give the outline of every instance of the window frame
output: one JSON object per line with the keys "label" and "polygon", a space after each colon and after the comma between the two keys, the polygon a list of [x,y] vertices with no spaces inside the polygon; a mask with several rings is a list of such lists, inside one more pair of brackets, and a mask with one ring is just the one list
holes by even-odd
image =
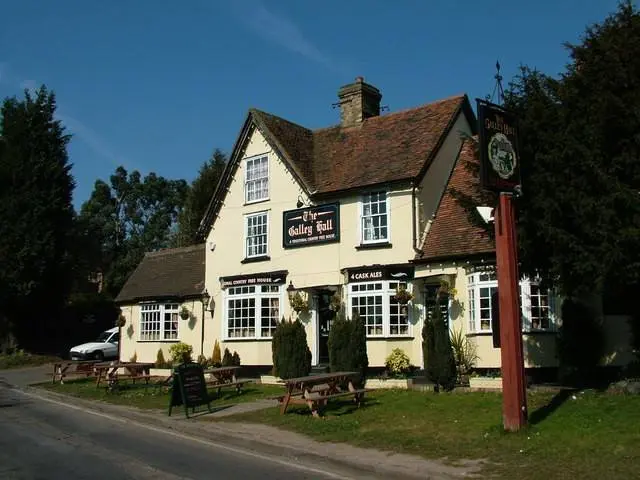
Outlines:
{"label": "window frame", "polygon": [[[368,330],[369,326],[365,321],[366,335],[367,339],[402,338],[412,338],[413,334],[412,322],[413,318],[412,308],[407,304],[407,312],[405,316],[407,329],[406,333],[391,333],[391,328],[392,304],[396,305],[401,308],[399,303],[391,301],[395,295],[396,289],[391,287],[392,284],[403,284],[407,290],[412,291],[412,283],[395,280],[379,280],[381,281],[363,282],[354,282],[348,284],[347,293],[347,307],[352,316],[354,308],[353,299],[358,298],[363,298],[380,295],[383,297],[382,304],[382,330],[380,334],[370,334]],[[354,288],[366,288],[362,291],[354,291]],[[397,323],[399,332],[403,323]],[[375,285],[381,285],[381,288],[375,290]],[[368,290],[368,286],[374,287]]]}
{"label": "window frame", "polygon": [[[376,191],[371,191],[361,194],[359,200],[359,241],[361,245],[370,245],[391,243],[391,226],[390,203],[390,198],[389,191],[385,190],[374,190]],[[364,211],[365,205],[371,201],[365,203],[365,197],[370,199],[373,194],[385,194],[385,210],[387,234],[385,239],[365,240],[365,235],[364,218],[365,220]]]}
{"label": "window frame", "polygon": [[[244,159],[244,200],[245,204],[251,204],[270,200],[270,165],[268,152],[263,154],[255,155]],[[249,200],[249,190],[248,186],[250,182],[257,182],[261,181],[266,178],[266,195],[264,198],[260,198]],[[257,161],[262,161],[263,159],[266,163],[266,176],[257,179],[249,180],[249,163]]]}
{"label": "window frame", "polygon": [[[489,308],[491,312],[490,319],[490,327],[487,329],[480,328],[481,324],[481,289],[488,288],[491,290],[497,289],[497,278],[486,280],[481,280],[481,275],[487,275],[496,276],[496,271],[480,271],[467,274],[467,289],[469,308],[469,313],[467,319],[467,332],[473,334],[493,334],[493,313],[490,299]],[[548,312],[549,325],[548,328],[533,328],[532,323],[532,309],[531,294],[532,286],[536,287],[542,291],[538,281],[523,277],[519,282],[519,287],[522,333],[550,332],[557,332],[557,326],[555,308],[555,298],[554,291],[550,289],[546,289],[547,304],[546,308]]]}
{"label": "window frame", "polygon": [[[178,302],[147,302],[139,304],[140,310],[138,324],[138,342],[180,342],[180,323],[179,312],[182,304]],[[175,329],[166,330],[165,325],[166,321],[165,316],[168,314],[175,315],[175,320],[171,319],[167,320],[174,323]],[[158,315],[158,320],[143,321],[144,314],[152,313],[157,311]],[[144,324],[154,324],[158,323],[158,329],[143,329]],[[167,334],[175,330],[175,335],[167,339]],[[158,338],[153,338],[153,334],[157,332]]]}
{"label": "window frame", "polygon": [[[245,259],[260,258],[269,256],[269,245],[270,217],[268,209],[263,211],[255,212],[244,215],[244,251]],[[266,220],[264,224],[266,231],[264,234],[266,241],[264,247],[264,253],[249,255],[249,219],[254,217],[264,216]],[[251,237],[257,237],[260,235],[255,235]]]}
{"label": "window frame", "polygon": [[[274,325],[269,324],[268,329],[272,331],[283,316],[284,300],[284,290],[283,285],[257,284],[244,286],[229,287],[224,290],[223,299],[224,303],[223,312],[222,333],[221,338],[225,341],[243,341],[270,340],[274,337],[271,335],[262,335],[263,326],[262,307],[261,303],[263,299],[278,299],[278,314]],[[242,300],[245,299],[254,299],[253,336],[230,336],[229,315],[230,311],[229,304],[229,300]],[[263,287],[276,288],[278,291],[272,291],[262,292]],[[234,326],[234,330],[243,329]],[[236,294],[236,289],[240,292]]]}

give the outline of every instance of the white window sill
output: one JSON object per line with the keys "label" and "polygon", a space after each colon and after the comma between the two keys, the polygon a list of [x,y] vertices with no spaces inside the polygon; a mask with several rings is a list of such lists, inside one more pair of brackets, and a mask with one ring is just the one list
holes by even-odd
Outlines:
{"label": "white window sill", "polygon": [[231,337],[227,338],[223,338],[222,341],[225,342],[246,342],[267,341],[271,341],[273,337]]}
{"label": "white window sill", "polygon": [[266,198],[249,201],[245,201],[244,205],[246,206],[248,205],[252,205],[260,203],[269,201],[270,199],[271,198],[267,197]]}

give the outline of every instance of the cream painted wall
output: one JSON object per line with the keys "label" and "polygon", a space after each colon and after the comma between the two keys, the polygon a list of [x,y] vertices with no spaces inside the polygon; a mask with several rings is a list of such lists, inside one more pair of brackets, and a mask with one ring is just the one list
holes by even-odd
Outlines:
{"label": "cream painted wall", "polygon": [[[173,343],[182,342],[193,345],[193,355],[194,361],[200,355],[202,316],[202,303],[198,300],[189,300],[179,305],[181,309],[183,305],[193,314],[190,320],[179,319],[178,334],[178,340],[158,342],[154,341],[139,341],[140,327],[140,304],[123,305],[119,308],[127,321],[121,332],[120,349],[122,361],[127,361],[136,353],[138,362],[156,362],[158,350],[162,348],[165,360],[170,360],[169,348]],[[205,356],[210,357],[212,353],[205,350]]]}
{"label": "cream painted wall", "polygon": [[460,114],[429,168],[428,174],[424,177],[417,191],[417,207],[416,212],[419,229],[418,241],[421,246],[430,225],[430,221],[434,217],[441,197],[447,185],[454,163],[458,156],[463,140],[463,135],[472,135],[472,130],[465,116]]}

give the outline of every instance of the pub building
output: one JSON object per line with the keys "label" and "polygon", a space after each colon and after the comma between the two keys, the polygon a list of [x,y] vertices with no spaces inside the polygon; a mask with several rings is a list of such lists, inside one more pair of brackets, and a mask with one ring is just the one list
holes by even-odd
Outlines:
{"label": "pub building", "polygon": [[[147,254],[117,298],[126,321],[121,342],[121,358],[128,359],[135,353],[140,361],[154,361],[160,348],[167,359],[171,342],[182,341],[192,345],[195,355],[211,356],[216,339],[223,350],[237,351],[244,365],[267,366],[272,364],[271,337],[279,320],[299,318],[305,328],[314,366],[328,364],[327,340],[332,321],[338,313],[350,318],[355,311],[366,321],[368,364],[380,368],[394,348],[402,348],[414,366],[423,366],[421,332],[426,317],[436,305],[444,311],[450,331],[464,333],[477,347],[477,368],[500,368],[500,350],[493,347],[493,320],[497,317],[490,299],[497,290],[494,243],[487,232],[493,227],[489,215],[480,215],[493,207],[481,203],[479,163],[476,157],[477,120],[466,95],[454,96],[406,110],[380,115],[381,92],[360,77],[339,89],[340,124],[313,130],[257,109],[250,109],[240,130],[229,161],[200,226],[201,245]],[[522,278],[520,285],[526,367],[556,366],[555,342],[560,302],[532,279]],[[177,316],[184,306],[192,313],[186,321]],[[411,300],[398,300],[398,291],[410,292]],[[625,361],[628,351],[618,355],[615,361]]]}

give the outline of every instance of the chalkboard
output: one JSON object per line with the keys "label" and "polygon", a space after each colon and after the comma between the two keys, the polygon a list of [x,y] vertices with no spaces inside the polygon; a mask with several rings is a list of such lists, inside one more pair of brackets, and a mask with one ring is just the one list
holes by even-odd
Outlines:
{"label": "chalkboard", "polygon": [[193,412],[196,406],[206,405],[211,412],[210,400],[206,385],[203,368],[200,364],[194,363],[186,363],[180,365],[174,369],[173,376],[173,386],[171,390],[169,409],[169,417],[174,406],[184,405],[186,418],[189,418],[189,414],[188,409],[191,408]]}

